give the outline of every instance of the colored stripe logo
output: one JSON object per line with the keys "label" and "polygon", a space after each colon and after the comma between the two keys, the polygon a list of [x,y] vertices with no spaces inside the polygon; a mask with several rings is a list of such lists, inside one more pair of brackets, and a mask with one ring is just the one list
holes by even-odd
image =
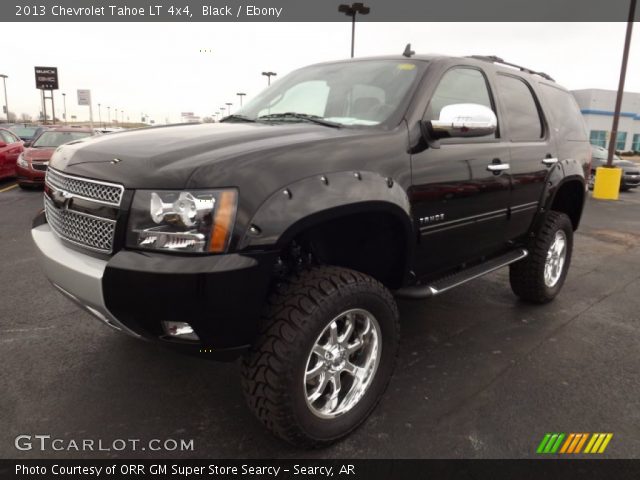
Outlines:
{"label": "colored stripe logo", "polygon": [[538,447],[535,453],[542,454],[577,454],[581,453],[588,454],[600,454],[604,453],[613,436],[613,433],[550,433],[546,433],[543,438]]}

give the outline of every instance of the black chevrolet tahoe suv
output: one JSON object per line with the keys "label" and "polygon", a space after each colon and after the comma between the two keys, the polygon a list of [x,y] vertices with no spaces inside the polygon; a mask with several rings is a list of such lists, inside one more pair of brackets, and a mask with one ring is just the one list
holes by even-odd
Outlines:
{"label": "black chevrolet tahoe suv", "polygon": [[578,228],[583,208],[591,153],[583,121],[572,95],[546,75],[494,58],[403,55],[334,62],[305,67],[285,76],[221,123],[137,129],[66,144],[54,152],[46,178],[43,212],[34,219],[32,234],[44,271],[54,286],[104,323],[121,331],[209,358],[242,358],[243,389],[254,414],[277,436],[302,447],[320,446],[345,436],[364,421],[380,399],[392,375],[399,345],[399,317],[395,297],[427,298],[508,265],[512,290],[523,301],[543,304],[555,298],[564,283],[571,259],[573,232]]}

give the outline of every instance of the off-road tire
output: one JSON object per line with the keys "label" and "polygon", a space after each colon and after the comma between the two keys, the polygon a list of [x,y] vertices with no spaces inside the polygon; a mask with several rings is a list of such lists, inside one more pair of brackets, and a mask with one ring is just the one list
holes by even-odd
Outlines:
{"label": "off-road tire", "polygon": [[[566,214],[555,211],[549,211],[542,226],[529,246],[529,255],[523,260],[510,265],[510,282],[513,292],[521,299],[528,302],[540,304],[548,303],[556,297],[563,285],[570,265],[573,243],[573,229],[571,221]],[[563,230],[566,237],[566,254],[561,276],[553,288],[546,285],[544,279],[544,271],[547,254],[558,230]]]}
{"label": "off-road tire", "polygon": [[[399,316],[394,297],[380,282],[364,274],[344,268],[329,266],[316,266],[293,274],[287,281],[280,284],[270,296],[262,318],[259,338],[242,360],[242,385],[249,406],[260,421],[276,436],[298,447],[313,448],[329,444],[349,434],[363,422],[376,406],[386,389],[395,366],[399,340]],[[365,308],[374,315],[380,328],[381,355],[376,373],[361,400],[349,411],[331,419],[320,418],[311,411],[306,400],[304,377],[308,357],[317,338],[336,315],[353,308]]]}

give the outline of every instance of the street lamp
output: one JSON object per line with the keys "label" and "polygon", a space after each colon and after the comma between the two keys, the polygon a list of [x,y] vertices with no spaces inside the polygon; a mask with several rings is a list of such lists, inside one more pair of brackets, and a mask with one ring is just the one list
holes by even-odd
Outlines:
{"label": "street lamp", "polygon": [[[101,105],[100,103],[96,104],[98,105],[99,121],[99,125],[102,125],[101,116]],[[104,127],[105,126],[101,127],[104,128]]]}
{"label": "street lamp", "polygon": [[355,57],[354,56],[355,26],[356,18],[356,14],[367,15],[370,11],[370,7],[366,6],[362,3],[352,3],[351,5],[343,4],[339,5],[338,10],[339,11],[352,18],[352,27],[351,50],[351,58]]}
{"label": "street lamp", "polygon": [[108,112],[108,123],[111,127],[111,120],[110,111],[111,107],[109,106],[107,106]]}
{"label": "street lamp", "polygon": [[276,76],[277,74],[277,73],[269,71],[267,72],[262,72],[263,77],[264,76],[267,76],[268,80],[268,86],[270,86],[270,82],[271,76]]}
{"label": "street lamp", "polygon": [[9,113],[8,103],[6,85],[6,80],[8,76],[4,74],[0,74],[0,78],[4,79],[3,80],[4,87],[5,105],[7,119],[7,123],[9,123],[10,122]]}
{"label": "street lamp", "polygon": [[221,106],[220,108],[222,116],[224,117],[225,115],[226,106]]}
{"label": "street lamp", "polygon": [[66,106],[66,93],[62,93],[63,99],[63,104],[64,108],[63,117],[66,125],[68,124]]}
{"label": "street lamp", "polygon": [[240,92],[235,95],[239,96],[240,103],[240,107],[242,107],[243,103],[243,97],[247,94],[245,93]]}
{"label": "street lamp", "polygon": [[231,115],[231,107],[233,104],[229,102],[226,102],[226,104],[228,107],[228,114]]}

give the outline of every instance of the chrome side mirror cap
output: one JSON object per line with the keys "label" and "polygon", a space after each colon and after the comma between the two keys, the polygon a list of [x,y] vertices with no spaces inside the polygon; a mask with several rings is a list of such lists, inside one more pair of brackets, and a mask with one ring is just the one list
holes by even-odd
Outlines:
{"label": "chrome side mirror cap", "polygon": [[494,112],[489,108],[485,106],[477,104],[453,104],[443,107],[438,120],[427,121],[430,132],[435,138],[460,137],[477,137],[489,135],[495,133],[497,126],[497,118]]}

